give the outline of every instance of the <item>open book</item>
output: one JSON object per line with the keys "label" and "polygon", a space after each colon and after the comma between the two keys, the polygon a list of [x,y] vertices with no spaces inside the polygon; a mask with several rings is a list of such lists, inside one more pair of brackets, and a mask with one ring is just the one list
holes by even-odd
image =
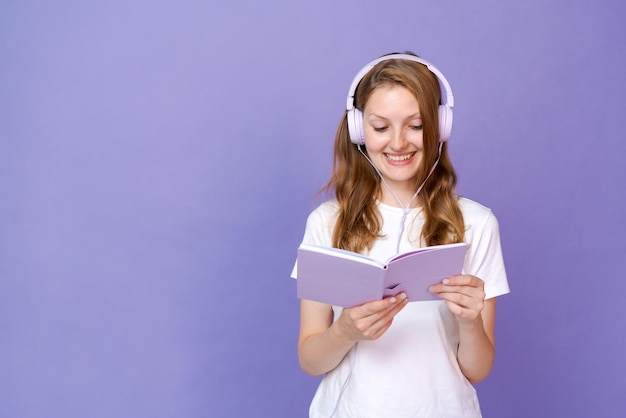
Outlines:
{"label": "open book", "polygon": [[421,248],[407,253],[397,255],[383,263],[360,254],[340,249],[303,244],[298,248],[297,267],[297,294],[299,298],[312,300],[343,307],[350,307],[358,305],[402,292],[407,294],[409,301],[434,300],[438,298],[428,290],[428,287],[450,276],[461,274],[467,246],[465,242]]}

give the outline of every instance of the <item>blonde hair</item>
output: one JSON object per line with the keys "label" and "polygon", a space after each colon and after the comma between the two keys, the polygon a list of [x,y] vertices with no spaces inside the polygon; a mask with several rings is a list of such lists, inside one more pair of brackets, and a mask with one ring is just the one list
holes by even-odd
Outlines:
{"label": "blonde hair", "polygon": [[[381,237],[382,221],[376,205],[376,198],[380,195],[381,180],[374,169],[349,139],[345,113],[335,135],[333,170],[330,179],[321,191],[334,192],[339,208],[333,234],[333,247],[359,252],[371,249],[375,240]],[[409,90],[415,97],[418,103],[423,125],[423,135],[424,157],[415,180],[415,190],[423,182],[438,156],[439,140],[439,128],[438,109],[441,99],[441,90],[436,76],[422,64],[408,60],[390,59],[379,63],[361,80],[355,94],[355,107],[362,110],[374,90],[383,86],[401,86]],[[419,238],[427,245],[436,245],[463,241],[465,229],[463,218],[455,191],[457,178],[447,150],[447,143],[443,143],[440,160],[431,176],[426,182],[418,197],[425,219]]]}

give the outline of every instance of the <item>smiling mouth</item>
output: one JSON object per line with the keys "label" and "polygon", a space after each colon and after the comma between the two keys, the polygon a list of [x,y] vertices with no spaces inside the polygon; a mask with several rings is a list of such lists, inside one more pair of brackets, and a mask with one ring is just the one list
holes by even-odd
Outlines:
{"label": "smiling mouth", "polygon": [[404,161],[409,159],[415,155],[415,152],[414,152],[406,154],[400,155],[398,155],[384,154],[387,159],[398,162]]}

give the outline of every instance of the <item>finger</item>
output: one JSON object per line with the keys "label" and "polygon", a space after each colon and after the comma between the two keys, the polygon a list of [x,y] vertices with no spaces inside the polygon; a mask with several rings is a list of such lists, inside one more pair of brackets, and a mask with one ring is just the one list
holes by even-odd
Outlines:
{"label": "finger", "polygon": [[404,293],[400,293],[402,294],[396,295],[396,301],[391,305],[384,310],[383,314],[379,320],[380,321],[389,321],[393,319],[408,303],[408,296]]}
{"label": "finger", "polygon": [[450,312],[458,318],[463,318],[464,308],[453,302],[446,300],[445,303]]}
{"label": "finger", "polygon": [[437,289],[432,292],[441,297],[447,294],[457,294],[472,299],[480,300],[484,300],[485,296],[484,290],[472,287],[462,286],[448,287],[444,286]]}
{"label": "finger", "polygon": [[460,317],[468,317],[472,318],[479,314],[483,309],[485,305],[483,300],[468,298],[459,294],[450,293],[444,295],[441,297],[445,302],[451,312]]}
{"label": "finger", "polygon": [[392,324],[395,317],[408,303],[408,299],[406,295],[402,295],[393,306],[390,306],[384,316],[380,317],[378,320],[373,323],[369,329],[368,338],[372,339],[376,339],[383,335]]}
{"label": "finger", "polygon": [[392,296],[381,300],[370,302],[354,308],[344,309],[342,315],[351,323],[350,327],[360,334],[368,334],[370,329],[379,321],[386,322],[385,317],[391,313],[392,318],[395,314],[394,309],[402,305],[407,299],[406,294],[403,293],[398,295]]}
{"label": "finger", "polygon": [[477,317],[481,315],[482,310],[477,310],[465,308],[453,302],[445,301],[446,306],[455,317],[459,320],[468,321],[474,321]]}
{"label": "finger", "polygon": [[466,275],[461,276],[455,276],[445,279],[440,283],[430,286],[429,290],[433,293],[440,295],[444,293],[460,293],[470,297],[474,297],[484,299],[485,295],[484,290],[484,282],[480,279],[474,276]]}
{"label": "finger", "polygon": [[405,307],[408,302],[408,296],[404,293],[400,293],[402,294],[396,295],[396,301],[388,307],[386,309],[383,317],[392,318]]}
{"label": "finger", "polygon": [[453,302],[461,306],[468,308],[472,308],[482,306],[485,301],[481,298],[471,296],[458,292],[446,292],[441,294],[440,293],[440,297],[445,300]]}
{"label": "finger", "polygon": [[358,307],[353,308],[361,317],[365,317],[375,315],[385,314],[387,310],[392,308],[402,301],[407,296],[403,293],[396,295],[387,297],[383,299],[370,302],[364,304]]}
{"label": "finger", "polygon": [[459,286],[482,287],[484,286],[484,282],[479,278],[475,276],[471,275],[459,275],[455,276],[451,276],[442,280],[443,285]]}

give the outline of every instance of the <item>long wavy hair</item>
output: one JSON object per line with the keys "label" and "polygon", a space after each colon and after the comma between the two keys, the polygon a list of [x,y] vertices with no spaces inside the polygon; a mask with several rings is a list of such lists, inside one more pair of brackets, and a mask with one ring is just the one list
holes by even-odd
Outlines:
{"label": "long wavy hair", "polygon": [[[333,170],[329,180],[322,190],[335,195],[339,208],[333,234],[333,247],[359,252],[370,251],[376,239],[381,237],[382,220],[377,208],[376,199],[380,198],[381,178],[349,138],[345,112],[335,135]],[[374,89],[386,86],[401,86],[409,90],[417,99],[422,119],[424,156],[415,180],[415,191],[423,181],[438,157],[439,139],[438,107],[441,101],[441,91],[437,77],[421,63],[400,59],[381,61],[361,80],[355,93],[355,107],[363,111]],[[455,191],[457,179],[447,148],[447,143],[443,143],[440,161],[418,196],[418,203],[424,212],[425,222],[418,238],[426,245],[437,245],[464,241],[465,229],[464,222]]]}

